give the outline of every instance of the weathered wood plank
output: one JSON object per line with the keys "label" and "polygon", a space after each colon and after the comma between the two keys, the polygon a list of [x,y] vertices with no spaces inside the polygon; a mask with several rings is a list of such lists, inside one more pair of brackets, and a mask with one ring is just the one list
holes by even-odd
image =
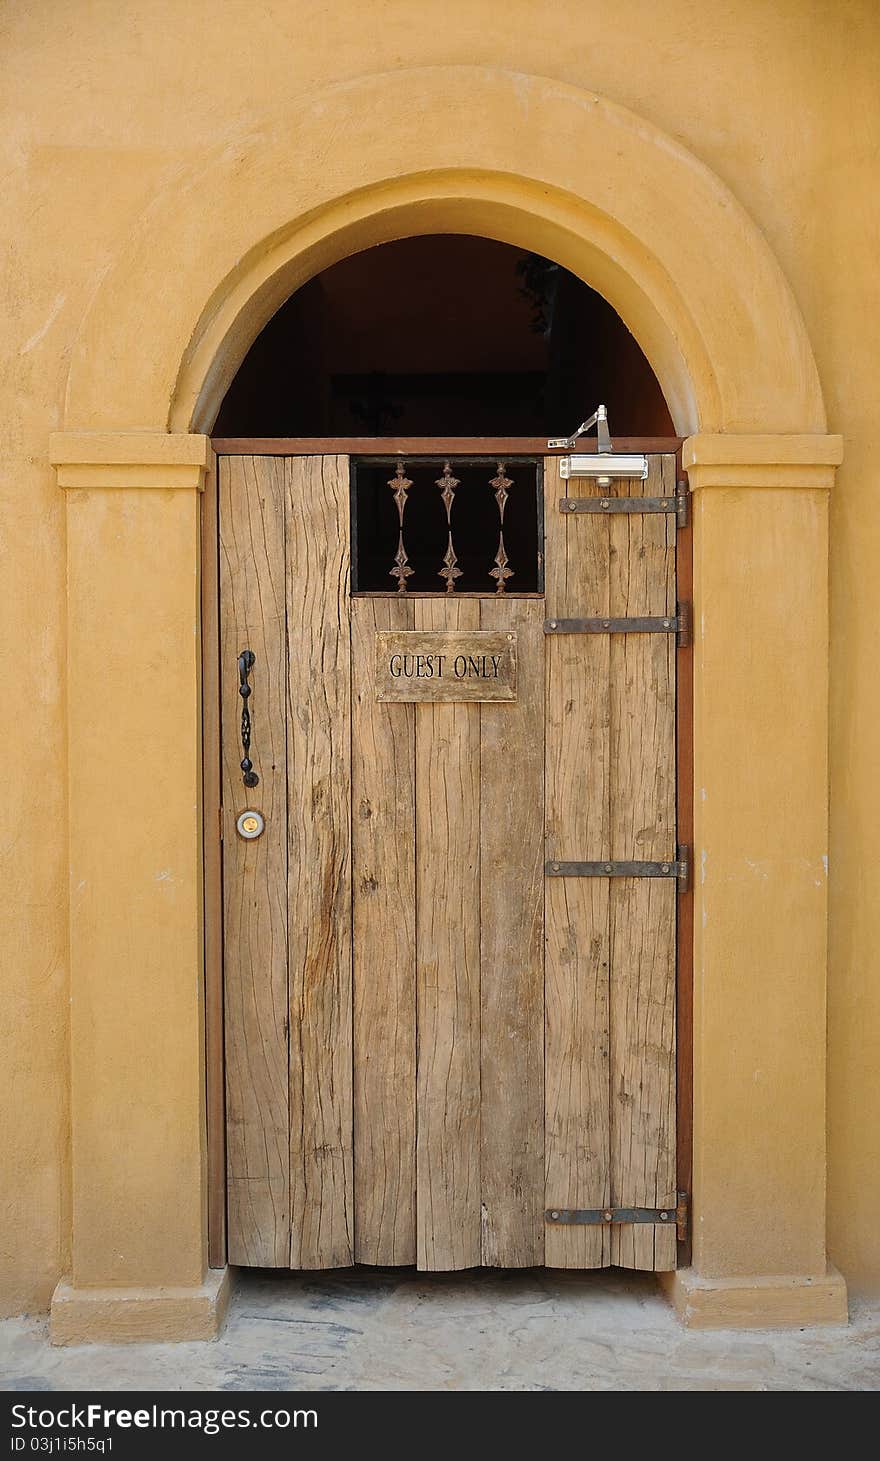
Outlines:
{"label": "weathered wood plank", "polygon": [[[290,1226],[288,1104],[287,835],[286,679],[283,466],[277,460],[244,456],[219,462],[221,623],[220,650],[223,731],[222,744],[227,1132],[228,1260],[240,1265],[287,1266]],[[242,786],[238,655],[247,647],[257,656],[251,675],[253,735],[251,755],[261,780],[256,789]],[[263,837],[250,843],[236,836],[236,816],[249,805],[262,811],[267,822]]]}
{"label": "weathered wood plank", "polygon": [[414,708],[408,704],[380,704],[376,698],[375,639],[379,630],[412,630],[414,619],[413,604],[400,599],[352,601],[352,783],[353,891],[355,1260],[367,1264],[396,1265],[415,1264],[415,1146],[416,1070]]}
{"label": "weathered wood plank", "polygon": [[202,767],[204,870],[205,1065],[207,1146],[208,1266],[221,1269],[227,1262],[226,1223],[226,1125],[224,1028],[222,851],[220,813],[223,804],[221,760],[220,695],[219,488],[217,464],[213,454],[202,497],[201,532]]}
{"label": "weathered wood plank", "polygon": [[[675,1110],[675,885],[661,879],[614,880],[611,890],[611,1131],[612,1201],[616,1206],[672,1206],[676,1187]],[[611,646],[611,857],[663,860],[675,854],[675,645],[671,636],[613,635]],[[675,526],[672,517],[638,515],[610,518],[611,550],[610,615],[669,615],[675,611]],[[676,1244],[673,1229],[636,1225],[615,1227],[612,1236],[612,1262],[623,1267],[663,1270],[675,1268]],[[669,460],[651,459],[648,480],[618,485],[630,495],[663,495],[674,490]]]}
{"label": "weathered wood plank", "polygon": [[[418,1266],[425,1270],[455,1270],[480,1264],[480,1002],[479,839],[480,707],[459,702],[416,705],[416,838],[418,1026],[417,1235]],[[415,628],[424,630],[473,629],[479,627],[479,602],[436,599],[415,602]]]}
{"label": "weathered wood plank", "polygon": [[[610,1201],[609,1133],[609,888],[606,879],[547,879],[545,890],[546,951],[545,966],[545,1207],[598,1208]],[[609,638],[602,636],[549,636],[546,645],[546,727],[545,776],[547,857],[570,860],[610,856],[609,791]],[[565,495],[555,459],[545,460],[546,612],[549,617],[607,615],[609,611],[609,521],[596,515],[566,517],[558,511],[558,499]],[[609,1235],[602,1227],[546,1227],[545,1260],[549,1267],[587,1268],[608,1265],[610,1254]]]}
{"label": "weathered wood plank", "polygon": [[346,456],[285,458],[287,554],[288,682],[288,882],[290,1015],[291,1268],[324,1268],[349,1265],[353,1261],[354,1217],[352,1159],[351,818],[349,562],[349,476]]}
{"label": "weathered wood plank", "polygon": [[543,1082],[543,960],[544,848],[543,827],[544,639],[542,602],[484,600],[481,606],[481,627],[518,636],[518,692],[516,704],[482,705],[480,761],[481,1080],[482,1264],[515,1269],[544,1263]]}

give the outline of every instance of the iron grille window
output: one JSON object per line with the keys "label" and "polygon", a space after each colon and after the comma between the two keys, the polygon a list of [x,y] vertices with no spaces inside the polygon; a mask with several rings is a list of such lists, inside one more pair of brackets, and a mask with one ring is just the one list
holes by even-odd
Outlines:
{"label": "iron grille window", "polygon": [[542,462],[536,458],[517,458],[501,462],[494,458],[361,458],[352,460],[352,497],[353,593],[518,595],[543,593],[543,535]]}

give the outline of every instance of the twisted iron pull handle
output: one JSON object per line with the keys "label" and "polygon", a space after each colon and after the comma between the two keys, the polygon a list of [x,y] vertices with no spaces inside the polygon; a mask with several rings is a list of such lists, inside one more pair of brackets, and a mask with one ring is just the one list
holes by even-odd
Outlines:
{"label": "twisted iron pull handle", "polygon": [[252,691],[249,682],[249,674],[255,662],[255,655],[250,649],[246,649],[239,655],[238,664],[240,680],[239,693],[242,699],[241,728],[241,738],[244,755],[240,765],[243,776],[243,782],[246,787],[255,787],[259,782],[259,776],[254,772],[252,762],[249,755],[251,736],[251,719],[248,701]]}

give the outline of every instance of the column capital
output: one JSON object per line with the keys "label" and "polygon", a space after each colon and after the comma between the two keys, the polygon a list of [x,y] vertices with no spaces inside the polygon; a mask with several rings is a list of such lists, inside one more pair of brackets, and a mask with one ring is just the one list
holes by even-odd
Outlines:
{"label": "column capital", "polygon": [[840,435],[818,434],[766,434],[698,433],[682,442],[682,465],[687,474],[692,492],[711,487],[828,490],[833,486],[835,468],[843,460],[843,439]]}
{"label": "column capital", "polygon": [[203,490],[206,471],[211,461],[211,444],[209,436],[190,433],[169,433],[145,431],[51,433],[49,441],[49,460],[56,469],[58,486],[64,489],[120,488],[178,490]]}

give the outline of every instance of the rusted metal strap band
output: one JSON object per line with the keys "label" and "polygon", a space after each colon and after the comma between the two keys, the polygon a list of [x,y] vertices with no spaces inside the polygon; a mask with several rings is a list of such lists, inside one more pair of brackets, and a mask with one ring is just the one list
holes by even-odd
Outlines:
{"label": "rusted metal strap band", "polygon": [[666,497],[614,497],[560,498],[558,504],[559,511],[565,514],[596,514],[601,515],[663,513],[675,515],[679,526],[685,526],[687,522],[687,494]]}
{"label": "rusted metal strap band", "polygon": [[544,632],[551,634],[653,633],[677,634],[680,628],[679,616],[662,617],[656,616],[619,618],[571,618],[549,619],[545,621]]}
{"label": "rusted metal strap band", "polygon": [[676,879],[685,884],[688,876],[688,861],[686,850],[680,846],[677,859],[666,861],[628,861],[624,860],[576,861],[548,860],[545,864],[545,874],[550,877],[615,877]]}
{"label": "rusted metal strap band", "polygon": [[544,621],[544,632],[548,635],[565,635],[627,633],[655,633],[676,635],[679,648],[690,644],[690,612],[688,604],[679,604],[677,614],[672,616],[601,617],[579,618],[552,618]]}
{"label": "rusted metal strap band", "polygon": [[547,1209],[544,1215],[546,1223],[554,1225],[586,1225],[609,1226],[627,1224],[648,1224],[662,1226],[676,1226],[678,1240],[684,1241],[687,1235],[688,1197],[686,1193],[678,1193],[676,1206],[667,1208],[611,1207],[603,1209]]}

